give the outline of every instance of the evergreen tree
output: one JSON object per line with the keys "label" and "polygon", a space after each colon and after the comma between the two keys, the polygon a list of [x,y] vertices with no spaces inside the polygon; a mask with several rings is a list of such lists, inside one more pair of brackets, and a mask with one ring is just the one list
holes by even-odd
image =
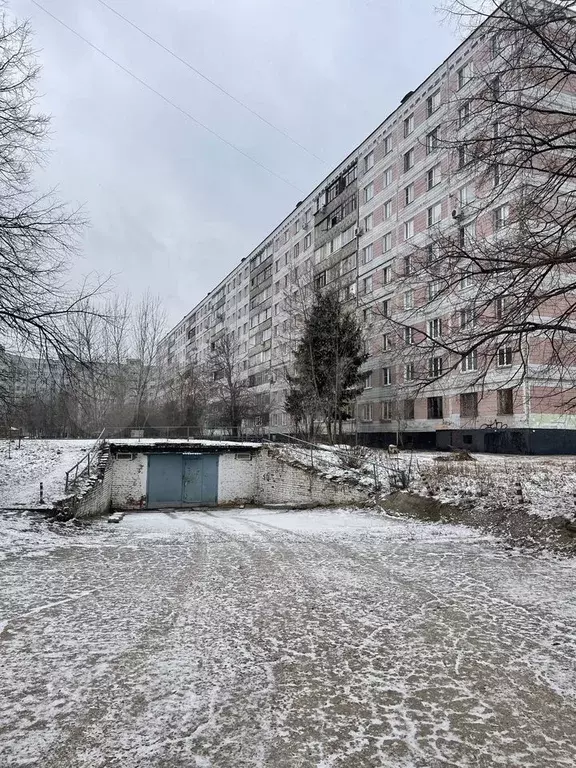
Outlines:
{"label": "evergreen tree", "polygon": [[337,427],[341,437],[343,420],[349,417],[349,405],[364,389],[364,376],[359,369],[367,358],[364,349],[361,329],[354,315],[344,309],[335,290],[316,293],[314,301],[305,323],[303,333],[295,352],[295,374],[289,377],[290,390],[286,405],[287,411],[298,425],[303,425],[310,436],[314,435],[316,425],[320,422],[324,423],[330,440],[334,439]]}

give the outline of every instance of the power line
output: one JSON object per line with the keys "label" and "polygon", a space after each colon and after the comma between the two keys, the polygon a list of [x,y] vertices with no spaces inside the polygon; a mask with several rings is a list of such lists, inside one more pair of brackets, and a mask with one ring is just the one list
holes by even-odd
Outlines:
{"label": "power line", "polygon": [[228,146],[270,174],[304,195],[303,190],[259,161],[203,123],[186,110],[178,105],[166,96],[108,54],[43,6],[38,0],[29,1],[66,29],[139,83],[148,90],[156,95],[183,115]]}
{"label": "power line", "polygon": [[295,139],[282,129],[263,116],[205,74],[143,29],[130,19],[121,13],[103,0],[96,0],[102,5],[119,18],[146,37],[148,39],[179,62],[250,113],[269,127],[277,132],[321,163],[326,165],[326,161],[317,155]]}

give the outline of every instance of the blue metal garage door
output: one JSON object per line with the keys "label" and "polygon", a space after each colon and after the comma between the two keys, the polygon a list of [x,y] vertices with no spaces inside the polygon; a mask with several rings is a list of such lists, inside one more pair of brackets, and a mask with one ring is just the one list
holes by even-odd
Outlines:
{"label": "blue metal garage door", "polygon": [[147,496],[149,508],[177,506],[196,504],[213,505],[217,504],[218,468],[218,456],[208,455],[157,454],[148,456]]}
{"label": "blue metal garage door", "polygon": [[217,501],[218,469],[218,457],[210,455],[184,455],[183,470],[183,503],[188,504],[198,504],[215,505]]}

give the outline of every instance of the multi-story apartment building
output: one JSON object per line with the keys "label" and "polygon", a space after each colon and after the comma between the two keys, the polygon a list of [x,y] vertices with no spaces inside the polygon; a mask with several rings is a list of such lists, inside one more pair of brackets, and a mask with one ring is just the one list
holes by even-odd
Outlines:
{"label": "multi-story apartment building", "polygon": [[[374,442],[395,442],[399,433],[417,445],[465,445],[478,449],[547,450],[552,441],[555,451],[572,447],[574,416],[552,409],[545,397],[533,398],[534,388],[546,386],[520,373],[516,349],[502,348],[479,385],[477,357],[471,354],[444,378],[437,375],[451,362],[439,354],[422,362],[416,338],[423,330],[430,340],[452,321],[456,311],[460,323],[467,323],[467,294],[475,289],[464,273],[454,296],[437,298],[434,282],[425,284],[419,275],[411,276],[413,253],[426,249],[431,229],[453,229],[456,237],[466,237],[466,207],[476,192],[473,172],[467,173],[462,156],[447,148],[440,132],[466,124],[466,92],[474,87],[472,74],[494,58],[494,47],[489,28],[481,27],[457,48],[417,89],[407,94],[399,106],[228,275],[162,340],[159,348],[160,370],[169,371],[210,363],[214,343],[226,332],[232,335],[240,369],[268,413],[271,432],[290,431],[291,424],[283,406],[288,387],[285,375],[299,331],[297,305],[312,288],[337,287],[343,302],[357,311],[364,329],[369,360],[365,365],[366,388],[358,400],[350,428]],[[507,204],[505,197],[491,214],[496,228],[506,224]],[[417,383],[422,365],[430,368],[431,383],[424,388]]]}

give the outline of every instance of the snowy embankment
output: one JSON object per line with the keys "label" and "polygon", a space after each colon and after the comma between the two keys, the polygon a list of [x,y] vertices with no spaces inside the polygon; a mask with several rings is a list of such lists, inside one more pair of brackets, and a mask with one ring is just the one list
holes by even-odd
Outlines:
{"label": "snowy embankment", "polygon": [[45,505],[48,507],[65,495],[65,473],[85,455],[94,444],[94,440],[22,440],[20,449],[15,442],[9,446],[7,441],[0,441],[0,508],[27,507],[40,507],[39,498],[40,483],[43,483]]}
{"label": "snowy embankment", "polygon": [[[563,540],[562,549],[576,549],[576,537],[572,538],[564,526],[576,521],[576,460],[563,456],[545,457],[509,456],[477,454],[464,461],[456,460],[456,455],[406,451],[390,456],[383,450],[323,446],[317,450],[289,445],[280,449],[286,457],[312,467],[326,477],[363,486],[386,506],[386,498],[398,491],[406,491],[436,503],[433,517],[446,519],[442,505],[451,505],[457,513],[449,517],[474,525],[479,525],[524,541],[549,539],[550,532],[557,531]],[[415,514],[420,515],[423,508],[415,510]],[[459,516],[457,510],[467,513]]]}

